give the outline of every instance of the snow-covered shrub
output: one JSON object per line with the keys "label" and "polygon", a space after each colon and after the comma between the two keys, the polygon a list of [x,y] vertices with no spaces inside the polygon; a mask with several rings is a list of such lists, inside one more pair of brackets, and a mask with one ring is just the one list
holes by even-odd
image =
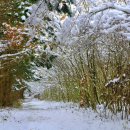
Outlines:
{"label": "snow-covered shrub", "polygon": [[[55,69],[56,69],[54,79],[55,80],[57,79],[58,84],[51,88],[45,91],[43,97],[49,99],[57,100],[70,101],[79,102],[80,106],[84,106],[91,107],[94,109],[96,109],[97,104],[103,104],[106,110],[108,107],[113,113],[122,112],[122,117],[127,117],[129,112],[129,93],[130,91],[129,87],[130,83],[129,67],[129,41],[124,38],[124,36],[113,33],[108,34],[104,34],[99,37],[98,35],[90,36],[83,42],[74,44],[62,50],[64,52],[57,59],[54,65]],[[116,83],[109,87],[105,87],[106,83],[110,83],[112,81]],[[117,79],[120,79],[118,83]],[[123,78],[124,74],[126,77]],[[114,81],[111,79],[115,79]]]}
{"label": "snow-covered shrub", "polygon": [[[96,32],[98,36],[99,35],[108,34],[114,32],[123,35],[128,41],[129,39],[129,34],[130,36],[129,27],[129,19],[130,9],[129,11],[130,6],[128,2],[127,6],[125,3],[119,2],[120,3],[114,2],[102,2],[102,4],[91,4],[87,6],[88,10],[85,11],[83,7],[82,8],[80,7],[84,4],[81,2],[82,3],[77,5],[75,16],[71,18],[67,18],[62,25],[62,26],[58,33],[57,34],[58,41],[62,43],[70,44],[78,42],[88,38],[88,36],[95,35]],[[82,9],[79,12],[78,8]]]}

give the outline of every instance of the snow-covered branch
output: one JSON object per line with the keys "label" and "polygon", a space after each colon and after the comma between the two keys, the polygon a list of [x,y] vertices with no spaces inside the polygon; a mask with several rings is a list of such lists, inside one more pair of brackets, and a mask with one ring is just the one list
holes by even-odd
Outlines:
{"label": "snow-covered branch", "polygon": [[130,6],[122,5],[120,5],[116,3],[107,3],[103,5],[98,7],[92,8],[90,11],[90,13],[94,14],[99,12],[104,11],[108,9],[113,9],[124,12],[124,13],[129,14],[130,14]]}
{"label": "snow-covered branch", "polygon": [[101,5],[99,4],[93,6],[88,7],[90,8],[88,12],[81,11],[80,14],[77,15],[77,14],[72,18],[67,18],[62,25],[61,29],[60,30],[57,34],[58,40],[62,43],[70,44],[71,43],[77,43],[77,41],[81,41],[81,39],[83,39],[87,38],[88,34],[90,36],[96,34],[94,35],[100,34],[104,34],[117,33],[120,35],[125,36],[123,37],[127,39],[125,40],[130,40],[130,5],[125,5],[121,3],[107,2]]}
{"label": "snow-covered branch", "polygon": [[28,48],[27,50],[16,53],[12,54],[5,54],[0,56],[0,60],[2,60],[10,58],[18,57],[19,59],[19,56],[22,56],[28,53],[29,53],[30,50]]}

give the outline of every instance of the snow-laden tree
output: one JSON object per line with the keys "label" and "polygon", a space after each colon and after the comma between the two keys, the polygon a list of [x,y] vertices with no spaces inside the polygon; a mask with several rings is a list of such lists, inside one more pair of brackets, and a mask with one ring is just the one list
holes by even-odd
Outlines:
{"label": "snow-laden tree", "polygon": [[[116,2],[112,1],[114,2],[107,2],[99,4],[94,3],[89,5],[89,7],[86,3],[87,6],[85,11],[85,9],[86,8],[82,7],[82,2],[75,8],[77,9],[74,17],[66,19],[57,35],[58,35],[58,39],[60,42],[69,44],[72,43],[70,42],[75,43],[76,40],[86,38],[91,35],[93,35],[97,33],[100,34],[106,34],[114,32],[126,37],[127,40],[129,40],[129,28],[130,8],[129,10],[130,6],[128,1],[127,5],[125,2]],[[89,0],[88,4],[90,2]],[[80,11],[79,9],[80,7]]]}
{"label": "snow-laden tree", "polygon": [[[57,2],[55,1],[50,2],[44,0],[32,5],[33,4],[29,2],[37,2],[34,0],[35,1],[31,0],[26,1],[22,0],[16,1],[11,1],[13,4],[9,11],[7,9],[7,17],[3,18],[2,30],[1,30],[3,35],[1,36],[0,43],[0,79],[1,77],[0,84],[1,92],[0,97],[1,95],[0,105],[3,106],[8,106],[12,105],[14,101],[16,101],[19,97],[18,97],[14,94],[17,90],[18,93],[23,92],[19,95],[22,95],[20,98],[22,98],[24,91],[23,91],[26,86],[26,85],[25,81],[31,79],[38,79],[37,75],[35,75],[35,66],[40,66],[47,67],[48,69],[52,67],[52,60],[56,57],[54,52],[50,54],[50,53],[53,47],[54,46],[49,44],[53,41],[55,41],[54,31],[55,33],[56,31],[56,26],[54,23],[54,21],[58,21],[58,19],[55,14],[54,16],[53,10],[49,7],[54,5],[54,11],[57,10]],[[58,4],[58,9],[62,11],[60,12],[67,13],[69,13],[62,9],[64,8],[59,8],[59,2]],[[2,0],[2,7],[3,5],[7,5],[4,0],[3,2]],[[25,22],[26,20],[26,26],[21,22]],[[5,97],[4,94],[8,96]],[[14,8],[16,9],[14,12]],[[4,10],[0,10],[1,12]],[[10,22],[10,18],[12,18],[11,20]],[[56,22],[57,26],[58,26],[57,22]],[[43,38],[44,35],[44,40]]]}
{"label": "snow-laden tree", "polygon": [[41,0],[36,4],[32,5],[29,9],[31,13],[31,16],[27,19],[26,23],[30,30],[30,35],[39,39],[43,42],[51,42],[56,41],[56,32],[58,32],[61,27],[61,21],[65,19],[66,16],[71,17],[73,13],[71,6],[72,6],[74,2],[71,0],[66,1],[58,0],[52,0],[48,1],[44,0],[43,1]]}

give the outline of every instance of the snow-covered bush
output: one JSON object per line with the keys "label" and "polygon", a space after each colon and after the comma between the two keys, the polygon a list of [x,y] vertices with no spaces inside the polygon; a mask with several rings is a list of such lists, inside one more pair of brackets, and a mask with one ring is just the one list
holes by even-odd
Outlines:
{"label": "snow-covered bush", "polygon": [[[101,0],[101,5],[98,3],[92,3],[88,6],[86,2],[86,10],[84,5],[82,8],[83,3],[85,5],[84,1],[80,1],[79,5],[77,5],[77,9],[75,15],[72,17],[66,18],[62,24],[61,22],[61,28],[56,33],[57,41],[63,45],[67,45],[66,49],[62,48],[63,53],[55,64],[56,72],[56,78],[59,83],[58,85],[49,90],[45,91],[45,96],[51,98],[59,100],[63,99],[63,100],[80,102],[82,106],[90,106],[95,109],[97,104],[104,104],[106,108],[109,108],[113,113],[122,112],[122,118],[129,116],[129,105],[130,107],[129,96],[130,91],[129,87],[130,83],[129,70],[130,55],[129,34],[130,36],[129,27],[129,23],[130,7],[129,3],[121,1],[120,3],[115,1],[111,2],[106,1],[104,4]],[[54,91],[54,96],[52,96]]]}
{"label": "snow-covered bush", "polygon": [[[58,82],[58,84],[49,89],[45,90],[43,97],[48,99],[68,101],[80,102],[80,106],[93,107],[91,108],[96,109],[96,104],[103,104],[107,110],[108,107],[113,113],[124,112],[123,117],[127,117],[129,112],[129,94],[130,90],[129,87],[130,83],[129,64],[129,42],[119,35],[112,34],[110,35],[105,35],[101,38],[92,39],[88,39],[83,43],[75,46],[69,47],[64,50],[64,54],[58,57],[54,63],[55,75],[51,78]],[[108,86],[112,81],[116,83],[111,85],[113,86]],[[99,45],[99,40],[103,41]],[[124,111],[125,108],[126,114]]]}
{"label": "snow-covered bush", "polygon": [[66,19],[63,24],[60,31],[57,34],[58,40],[62,43],[70,44],[73,43],[80,41],[84,40],[82,39],[87,39],[88,36],[95,35],[95,34],[99,35],[113,33],[111,32],[117,33],[123,35],[128,41],[129,39],[129,34],[130,36],[129,27],[129,21],[130,9],[129,11],[130,5],[128,4],[113,2],[107,2],[105,3],[104,3],[96,5],[92,5],[88,6],[88,9],[85,13],[84,9],[81,8],[80,13],[78,9],[78,8],[82,6],[82,4],[79,4],[81,5],[77,7],[77,12],[76,12],[74,17]]}

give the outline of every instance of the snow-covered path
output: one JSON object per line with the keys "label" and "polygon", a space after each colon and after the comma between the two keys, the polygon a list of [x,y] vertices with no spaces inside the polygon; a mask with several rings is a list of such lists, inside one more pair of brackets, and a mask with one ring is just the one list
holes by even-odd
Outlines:
{"label": "snow-covered path", "polygon": [[23,104],[23,108],[21,109],[15,109],[9,110],[11,109],[5,109],[0,111],[0,130],[130,130],[130,122],[126,121],[123,121],[115,119],[114,120],[102,118],[96,113],[95,113],[90,110],[80,110],[76,107],[69,103],[70,104],[51,102],[41,101],[35,100],[31,100],[33,101],[26,102]]}

